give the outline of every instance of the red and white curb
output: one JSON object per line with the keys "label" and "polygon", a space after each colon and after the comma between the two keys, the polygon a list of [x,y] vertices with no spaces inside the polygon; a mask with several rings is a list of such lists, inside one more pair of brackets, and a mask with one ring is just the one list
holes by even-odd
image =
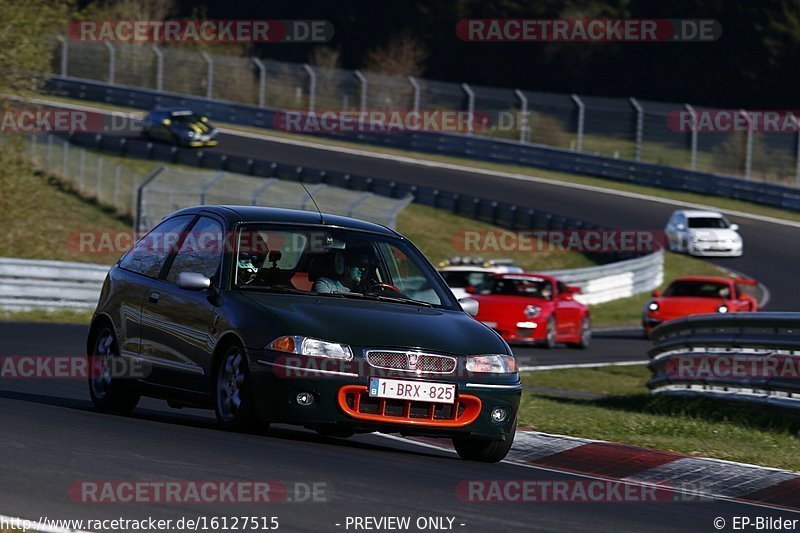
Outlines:
{"label": "red and white curb", "polygon": [[[505,461],[555,471],[573,473],[594,478],[614,480],[629,483],[653,485],[713,498],[730,500],[785,509],[800,510],[800,473],[780,469],[707,458],[689,456],[622,444],[528,431],[518,431],[513,446]],[[446,439],[415,438],[411,440],[441,449],[453,449]]]}

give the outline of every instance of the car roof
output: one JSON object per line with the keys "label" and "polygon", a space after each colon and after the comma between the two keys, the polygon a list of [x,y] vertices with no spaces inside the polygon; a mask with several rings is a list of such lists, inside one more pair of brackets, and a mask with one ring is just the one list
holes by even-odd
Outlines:
{"label": "car roof", "polygon": [[[255,206],[231,205],[200,205],[186,208],[169,215],[213,213],[225,219],[229,226],[238,223],[271,223],[275,222],[320,225],[320,215],[315,211]],[[331,214],[322,213],[324,226],[339,227],[367,231],[389,236],[402,237],[399,233],[382,225],[358,219]]]}
{"label": "car roof", "polygon": [[518,279],[523,278],[527,279],[534,278],[539,278],[550,281],[557,281],[555,277],[547,275],[542,274],[525,272],[526,273],[499,273],[494,276],[495,278],[512,279]]}
{"label": "car roof", "polygon": [[192,109],[185,107],[170,106],[172,107],[158,107],[151,109],[150,113],[195,113]]}
{"label": "car roof", "polygon": [[721,213],[712,211],[692,210],[681,210],[677,212],[690,218],[699,217],[720,218],[724,218],[724,215]]}
{"label": "car roof", "polygon": [[672,283],[679,281],[697,281],[716,282],[728,284],[735,282],[733,279],[724,277],[716,276],[685,276],[674,279]]}

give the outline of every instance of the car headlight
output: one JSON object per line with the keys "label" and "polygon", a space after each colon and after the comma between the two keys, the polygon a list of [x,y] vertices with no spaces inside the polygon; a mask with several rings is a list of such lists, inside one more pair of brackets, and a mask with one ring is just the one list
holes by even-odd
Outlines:
{"label": "car headlight", "polygon": [[348,345],[324,341],[317,339],[300,336],[282,336],[269,343],[267,347],[273,350],[307,356],[327,358],[350,361],[353,357],[352,351]]}
{"label": "car headlight", "polygon": [[541,307],[534,305],[529,305],[524,309],[524,313],[527,318],[533,318],[537,317],[540,313],[541,311]]}
{"label": "car headlight", "polygon": [[652,312],[654,312],[658,310],[659,308],[660,307],[658,302],[652,301],[647,306],[648,310]]}
{"label": "car headlight", "polygon": [[518,369],[516,361],[514,357],[510,355],[493,354],[491,355],[468,356],[466,364],[466,370],[475,373],[516,373]]}
{"label": "car headlight", "polygon": [[717,310],[720,313],[727,313],[729,310],[728,306],[724,304],[723,304],[719,306]]}

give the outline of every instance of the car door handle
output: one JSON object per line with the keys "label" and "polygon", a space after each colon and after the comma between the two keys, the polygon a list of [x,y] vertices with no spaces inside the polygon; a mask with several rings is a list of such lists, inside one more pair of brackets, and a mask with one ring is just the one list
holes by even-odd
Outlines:
{"label": "car door handle", "polygon": [[150,293],[149,297],[149,301],[153,303],[157,303],[159,301],[160,297],[160,293],[154,291]]}

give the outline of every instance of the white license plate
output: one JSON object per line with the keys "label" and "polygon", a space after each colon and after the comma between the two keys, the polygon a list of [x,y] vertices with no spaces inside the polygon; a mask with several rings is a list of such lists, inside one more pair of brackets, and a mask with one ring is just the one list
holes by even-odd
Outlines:
{"label": "white license plate", "polygon": [[369,396],[374,397],[449,404],[455,404],[456,388],[454,384],[399,380],[376,378],[370,378]]}

